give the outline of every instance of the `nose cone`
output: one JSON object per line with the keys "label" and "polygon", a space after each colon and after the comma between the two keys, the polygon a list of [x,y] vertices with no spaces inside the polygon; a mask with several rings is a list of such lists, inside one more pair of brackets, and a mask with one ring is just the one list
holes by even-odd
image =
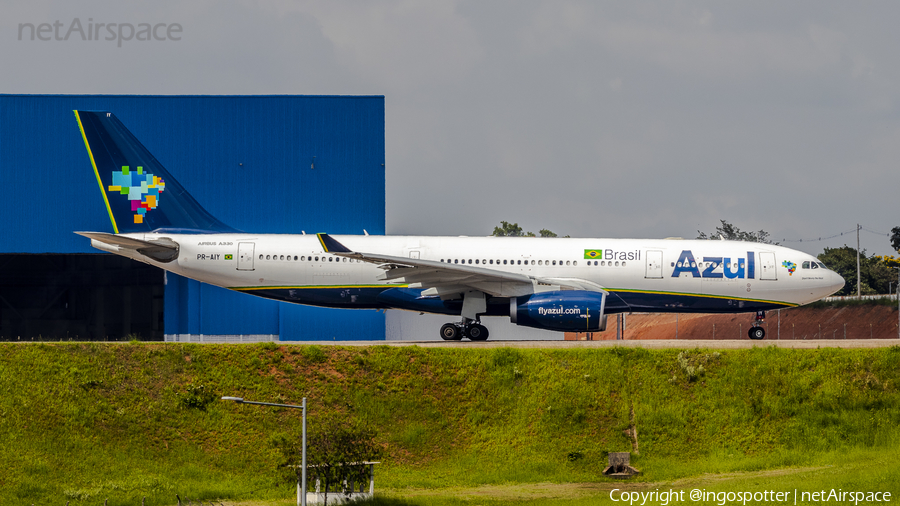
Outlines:
{"label": "nose cone", "polygon": [[843,277],[834,271],[830,271],[829,295],[834,293],[842,289],[845,285],[845,281]]}

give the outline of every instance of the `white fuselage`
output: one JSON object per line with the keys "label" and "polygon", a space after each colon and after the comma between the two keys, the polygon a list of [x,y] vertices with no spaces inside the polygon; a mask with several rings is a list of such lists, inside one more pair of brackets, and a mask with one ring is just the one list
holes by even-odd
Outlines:
{"label": "white fuselage", "polygon": [[[595,283],[611,293],[606,312],[637,311],[738,312],[808,304],[841,289],[845,281],[806,253],[770,244],[718,240],[465,237],[384,236],[332,236],[352,251],[461,264],[540,278],[580,279]],[[94,240],[96,248],[121,254],[201,282],[291,302],[338,307],[380,307],[373,298],[379,290],[402,286],[378,279],[384,271],[377,265],[324,252],[316,235],[216,234],[190,235],[148,233],[123,235],[141,240],[170,239],[180,246],[177,260],[162,264],[129,250],[118,251]]]}

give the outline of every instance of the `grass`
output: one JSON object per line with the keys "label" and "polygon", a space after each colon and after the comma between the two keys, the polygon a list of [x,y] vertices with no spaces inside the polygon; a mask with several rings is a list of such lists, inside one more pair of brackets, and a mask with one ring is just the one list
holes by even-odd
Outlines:
{"label": "grass", "polygon": [[[641,452],[631,462],[644,473],[626,486],[639,488],[688,482],[706,474],[729,477],[703,483],[705,488],[779,486],[894,487],[900,482],[900,391],[900,348],[796,350],[768,348],[714,352],[708,350],[447,348],[385,347],[348,348],[276,344],[238,345],[143,344],[133,343],[0,344],[0,473],[0,504],[38,503],[109,504],[173,504],[175,494],[197,501],[261,501],[265,504],[287,504],[295,490],[279,478],[276,440],[299,437],[299,411],[219,402],[222,394],[275,402],[296,402],[308,396],[311,429],[321,413],[336,412],[376,426],[386,456],[376,472],[377,489],[388,492],[377,504],[472,504],[505,504],[525,500],[535,504],[593,504],[613,482],[601,475],[609,451],[632,451],[632,408]],[[577,484],[592,494],[574,496],[556,491],[529,495],[540,483]]]}

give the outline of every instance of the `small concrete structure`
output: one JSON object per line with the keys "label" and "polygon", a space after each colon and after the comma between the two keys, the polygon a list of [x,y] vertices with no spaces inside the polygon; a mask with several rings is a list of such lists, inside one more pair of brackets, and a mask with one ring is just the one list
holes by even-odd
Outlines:
{"label": "small concrete structure", "polygon": [[[344,481],[339,490],[333,490],[329,487],[327,491],[327,498],[328,504],[343,504],[359,500],[366,500],[374,498],[374,465],[381,462],[355,462],[353,463],[342,464],[349,466],[366,466],[368,469],[368,488],[365,482],[357,483]],[[321,488],[321,482],[316,476],[315,483],[315,488],[314,492],[306,492],[306,504],[323,504],[326,499],[326,490]],[[300,495],[301,485],[298,479],[298,504],[300,504]],[[308,468],[314,477],[316,466],[309,466]]]}
{"label": "small concrete structure", "polygon": [[603,473],[604,475],[616,478],[628,478],[640,474],[640,471],[630,466],[630,452],[610,452],[608,456],[608,467],[604,469]]}

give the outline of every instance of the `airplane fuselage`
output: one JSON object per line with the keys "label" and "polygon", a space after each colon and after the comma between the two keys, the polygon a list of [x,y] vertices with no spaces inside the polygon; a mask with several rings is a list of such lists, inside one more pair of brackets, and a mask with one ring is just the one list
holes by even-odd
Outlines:
{"label": "airplane fuselage", "polygon": [[[615,239],[394,236],[332,236],[342,244],[355,251],[484,268],[542,279],[533,286],[534,293],[559,289],[552,280],[578,279],[592,282],[609,292],[605,312],[746,312],[797,306],[817,300],[843,287],[843,279],[805,253],[775,245],[735,241]],[[414,284],[382,279],[384,270],[374,264],[325,252],[316,235],[214,234],[181,235],[177,234],[137,233],[122,236],[149,241],[166,238],[179,244],[178,258],[164,264],[129,250],[111,251],[115,248],[94,240],[96,248],[121,254],[201,282],[277,300],[310,305],[343,308],[402,309],[460,315],[461,298],[426,296]],[[508,298],[488,297],[486,315],[509,315]]]}

